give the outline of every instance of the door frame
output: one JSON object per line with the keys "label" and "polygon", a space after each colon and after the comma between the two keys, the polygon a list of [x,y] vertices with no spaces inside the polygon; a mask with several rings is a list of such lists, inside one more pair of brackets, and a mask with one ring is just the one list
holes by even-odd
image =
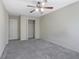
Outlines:
{"label": "door frame", "polygon": [[[29,19],[28,22],[31,21],[33,21],[33,37],[31,38],[28,37],[28,39],[35,39],[35,20],[33,20]],[[28,28],[29,30],[29,22],[28,24]],[[30,31],[28,31],[28,32],[29,32]]]}

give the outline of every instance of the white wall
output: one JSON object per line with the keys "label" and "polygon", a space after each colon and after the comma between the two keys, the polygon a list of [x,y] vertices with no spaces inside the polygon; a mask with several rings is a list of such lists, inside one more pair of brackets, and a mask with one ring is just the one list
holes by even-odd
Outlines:
{"label": "white wall", "polygon": [[40,39],[40,21],[39,20],[41,19],[37,18],[35,20],[35,39]]}
{"label": "white wall", "polygon": [[35,38],[38,39],[39,39],[39,34],[40,36],[39,29],[39,18],[33,17],[31,17],[27,16],[29,17],[25,16],[21,16],[21,18],[20,25],[21,23],[20,27],[21,25],[20,29],[21,27],[20,33],[21,31],[21,35],[19,36],[21,36],[21,40],[28,40],[28,20],[35,20]]}
{"label": "white wall", "polygon": [[1,0],[0,1],[0,58],[1,56],[6,44],[8,43],[8,16],[5,10],[3,4],[2,6]]}
{"label": "white wall", "polygon": [[42,40],[43,39],[44,39],[52,42],[60,45],[67,48],[74,50],[79,52],[79,45],[78,47],[79,43],[79,2],[78,2],[76,3],[75,3],[66,7],[51,13],[47,15],[40,18],[41,19],[40,22],[40,26],[41,36],[40,34]]}
{"label": "white wall", "polygon": [[11,16],[10,14],[9,19],[9,40],[13,40],[20,39],[19,36],[20,32],[19,34],[20,30],[19,26],[20,24],[19,25],[20,17],[18,16]]}
{"label": "white wall", "polygon": [[25,16],[21,16],[20,23],[20,27],[21,25],[20,30],[20,37],[21,35],[20,39],[23,40],[28,40],[28,18]]}

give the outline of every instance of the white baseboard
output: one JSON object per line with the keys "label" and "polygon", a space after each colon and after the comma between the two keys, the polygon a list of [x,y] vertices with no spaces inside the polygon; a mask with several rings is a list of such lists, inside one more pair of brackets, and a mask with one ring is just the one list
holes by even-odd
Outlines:
{"label": "white baseboard", "polygon": [[0,57],[1,59],[3,55],[4,54],[4,50],[6,46],[8,43],[8,41],[3,47],[1,50]]}
{"label": "white baseboard", "polygon": [[73,48],[63,45],[60,43],[60,44],[57,42],[51,40],[45,39],[43,40],[45,40],[58,45],[62,47],[66,48],[75,52],[79,53],[79,50]]}

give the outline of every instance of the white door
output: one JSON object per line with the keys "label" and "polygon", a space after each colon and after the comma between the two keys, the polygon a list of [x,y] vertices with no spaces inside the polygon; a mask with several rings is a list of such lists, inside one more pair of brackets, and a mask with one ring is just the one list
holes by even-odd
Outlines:
{"label": "white door", "polygon": [[33,20],[29,20],[28,23],[28,38],[32,39],[33,37],[34,39],[34,29],[35,31],[34,27],[35,29],[34,25],[34,21]]}
{"label": "white door", "polygon": [[12,40],[19,39],[19,35],[18,26],[18,20],[16,19],[10,19],[9,22],[9,32],[10,30],[9,35],[9,39]]}

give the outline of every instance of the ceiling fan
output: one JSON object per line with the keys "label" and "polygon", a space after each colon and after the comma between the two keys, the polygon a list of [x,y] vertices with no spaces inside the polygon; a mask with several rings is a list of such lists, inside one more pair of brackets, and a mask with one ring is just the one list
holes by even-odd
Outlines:
{"label": "ceiling fan", "polygon": [[32,13],[36,11],[43,13],[44,9],[53,9],[53,7],[45,7],[45,4],[49,1],[45,0],[41,1],[43,2],[38,1],[36,5],[36,6],[31,5],[27,5],[27,7],[33,7],[34,9],[29,12]]}

